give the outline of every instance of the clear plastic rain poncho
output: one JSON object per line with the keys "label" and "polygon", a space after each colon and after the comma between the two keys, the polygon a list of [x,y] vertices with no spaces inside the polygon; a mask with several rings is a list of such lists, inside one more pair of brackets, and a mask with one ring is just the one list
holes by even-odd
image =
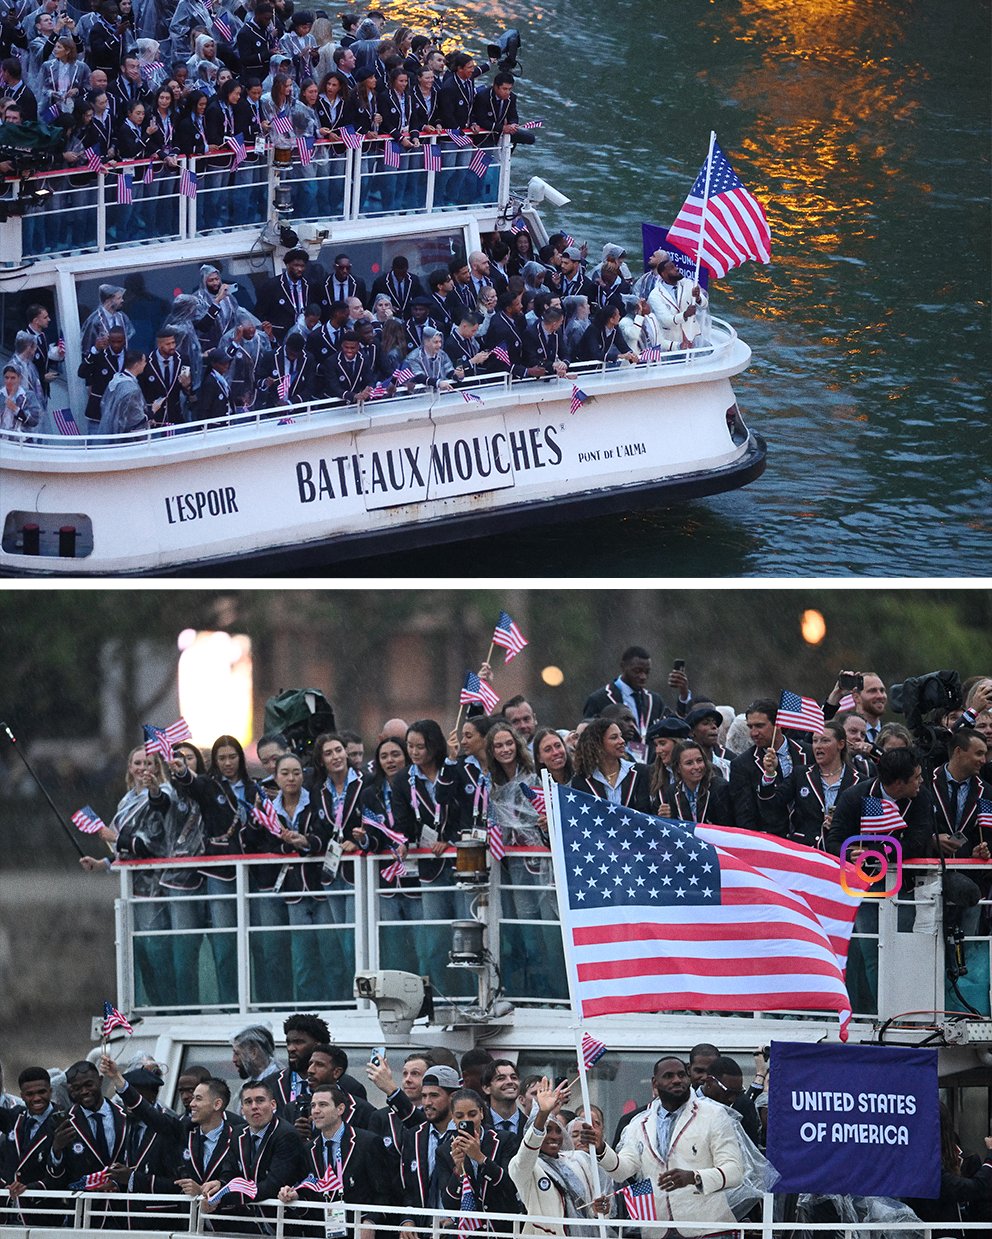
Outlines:
{"label": "clear plastic rain poncho", "polygon": [[197,295],[185,294],[178,294],[163,326],[175,333],[177,348],[183,364],[190,367],[193,392],[198,391],[202,380],[203,368],[202,350],[196,332],[194,324],[199,312],[200,303]]}

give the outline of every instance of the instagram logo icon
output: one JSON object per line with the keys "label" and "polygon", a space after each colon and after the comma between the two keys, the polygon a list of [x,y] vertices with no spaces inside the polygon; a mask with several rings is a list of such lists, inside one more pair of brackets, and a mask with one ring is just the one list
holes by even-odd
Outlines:
{"label": "instagram logo icon", "polygon": [[881,899],[894,897],[898,892],[901,881],[902,859],[902,848],[897,838],[887,834],[868,834],[849,837],[842,846],[840,860],[852,866],[854,873],[850,873],[846,868],[842,869],[841,884],[846,893],[865,898]]}

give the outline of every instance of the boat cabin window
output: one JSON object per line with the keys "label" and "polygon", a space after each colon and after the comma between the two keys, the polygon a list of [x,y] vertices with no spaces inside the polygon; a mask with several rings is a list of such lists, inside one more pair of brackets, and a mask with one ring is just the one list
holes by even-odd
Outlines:
{"label": "boat cabin window", "polygon": [[57,321],[55,287],[20,287],[16,290],[0,291],[0,347],[5,365],[13,353],[17,333],[26,329],[28,325],[28,307],[35,304],[43,305],[48,311],[52,321],[46,332],[49,343],[54,345],[62,332],[62,324]]}
{"label": "boat cabin window", "polygon": [[[639,1052],[626,1050],[622,1053],[608,1052],[589,1072],[590,1101],[604,1110],[606,1139],[611,1140],[617,1121],[625,1114],[647,1105],[654,1097],[651,1081],[653,1066],[662,1050]],[[522,1050],[517,1059],[517,1070],[522,1084],[526,1077],[547,1075],[551,1079],[562,1076],[572,1079],[576,1074],[575,1052]],[[580,1095],[577,1087],[572,1096],[572,1107],[578,1108]]]}
{"label": "boat cabin window", "polygon": [[[135,346],[148,349],[154,346],[155,333],[166,319],[178,293],[193,294],[199,290],[201,261],[189,261],[158,267],[134,268],[119,275],[104,272],[77,280],[76,289],[80,324],[99,306],[99,287],[106,282],[125,288],[124,310],[135,324]],[[258,288],[273,276],[273,261],[269,254],[262,259],[226,258],[212,261],[220,270],[228,283],[235,282],[238,286],[235,296],[240,307],[252,310],[256,301]]]}
{"label": "boat cabin window", "polygon": [[365,281],[368,291],[377,277],[390,271],[394,257],[402,255],[408,259],[410,270],[422,280],[427,293],[426,278],[434,268],[445,267],[452,256],[467,252],[464,229],[459,228],[447,231],[392,238],[350,242],[332,241],[322,246],[318,258],[321,267],[329,274],[333,270],[335,257],[341,253],[347,253],[352,263],[352,275]]}

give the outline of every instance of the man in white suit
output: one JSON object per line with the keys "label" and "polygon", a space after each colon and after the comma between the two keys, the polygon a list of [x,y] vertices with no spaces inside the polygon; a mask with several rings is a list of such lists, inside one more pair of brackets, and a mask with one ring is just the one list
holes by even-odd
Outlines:
{"label": "man in white suit", "polygon": [[708,304],[706,294],[689,277],[683,277],[673,259],[669,255],[658,263],[657,270],[658,279],[648,295],[648,303],[659,327],[663,348],[670,352],[693,347],[701,332],[700,313]]}
{"label": "man in white suit", "polygon": [[674,1057],[662,1057],[655,1063],[652,1082],[657,1097],[646,1110],[633,1119],[623,1133],[618,1151],[596,1138],[591,1125],[583,1129],[583,1140],[596,1145],[600,1166],[617,1182],[633,1177],[652,1181],[658,1220],[703,1225],[672,1225],[668,1235],[712,1234],[719,1225],[733,1226],[736,1222],[724,1192],[739,1185],[743,1178],[743,1166],[734,1124],[722,1106],[692,1094],[686,1065]]}

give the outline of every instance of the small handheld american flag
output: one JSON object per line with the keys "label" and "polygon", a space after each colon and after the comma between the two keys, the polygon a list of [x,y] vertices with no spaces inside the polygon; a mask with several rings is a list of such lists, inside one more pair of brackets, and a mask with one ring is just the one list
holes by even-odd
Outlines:
{"label": "small handheld american flag", "polygon": [[584,1032],[581,1041],[581,1046],[583,1063],[586,1068],[590,1068],[607,1053],[607,1046],[603,1043]]}
{"label": "small handheld american flag", "polygon": [[542,789],[536,788],[532,788],[521,782],[520,787],[525,798],[533,804],[535,810],[538,814],[547,817],[547,812],[546,798]]}
{"label": "small handheld american flag", "polygon": [[461,1188],[460,1211],[458,1222],[458,1236],[468,1234],[480,1228],[481,1224],[479,1217],[471,1216],[477,1212],[477,1204],[472,1184],[467,1174],[463,1174]]}
{"label": "small handheld american flag", "polygon": [[180,194],[189,199],[193,199],[196,197],[198,185],[198,175],[187,168],[183,168],[180,177]]}
{"label": "small handheld american flag", "polygon": [[128,1021],[109,1001],[105,1000],[104,1005],[103,1036],[107,1036],[116,1028],[121,1028],[125,1033],[132,1034],[134,1030]]}
{"label": "small handheld american flag", "polygon": [[885,832],[906,829],[906,824],[895,802],[885,797],[869,796],[864,796],[860,826],[863,831],[876,832]]}
{"label": "small handheld american flag", "polygon": [[234,1177],[213,1195],[207,1199],[211,1205],[231,1192],[239,1193],[252,1200],[256,1197],[258,1188],[254,1181],[241,1177]]}
{"label": "small handheld american flag", "polygon": [[622,1189],[622,1196],[632,1219],[643,1221],[657,1221],[657,1214],[652,1181],[646,1178]]}
{"label": "small handheld american flag", "polygon": [[221,14],[215,14],[213,22],[214,28],[224,42],[231,43],[233,39],[232,30],[225,17]]}
{"label": "small handheld american flag", "polygon": [[413,371],[406,367],[400,367],[393,372],[392,381],[398,384],[408,383],[414,380],[415,376]]}
{"label": "small handheld american flag", "polygon": [[498,618],[492,637],[492,643],[505,650],[505,659],[507,663],[527,646],[528,642],[506,611],[501,611]]}
{"label": "small handheld american flag", "polygon": [[163,733],[170,746],[174,746],[183,742],[192,741],[192,734],[188,724],[184,718],[180,718],[165,728]]}
{"label": "small handheld american flag", "polygon": [[356,130],[354,126],[342,126],[339,131],[340,136],[346,147],[350,149],[360,149],[363,142],[363,135]]}
{"label": "small handheld american flag", "polygon": [[53,418],[60,434],[65,435],[78,435],[81,433],[72,413],[70,409],[58,409],[53,411]]}
{"label": "small handheld american flag", "polygon": [[342,1190],[343,1185],[339,1167],[329,1167],[319,1179],[314,1173],[309,1174],[304,1180],[297,1184],[295,1190],[306,1187],[310,1187],[319,1192],[328,1193]]}
{"label": "small handheld american flag", "polygon": [[282,136],[290,136],[293,132],[293,122],[291,116],[284,114],[273,115],[271,123],[273,129]]}
{"label": "small handheld american flag", "polygon": [[519,128],[525,130],[535,129],[543,127],[543,120],[531,120],[520,125]]}
{"label": "small handheld american flag", "polygon": [[446,135],[454,145],[461,148],[472,147],[473,145],[472,139],[466,135],[461,130],[455,129],[446,131]]}
{"label": "small handheld american flag", "polygon": [[459,393],[464,402],[469,403],[485,403],[480,396],[468,391],[463,390]]}
{"label": "small handheld american flag", "polygon": [[313,162],[314,140],[312,136],[309,135],[297,138],[297,148],[300,161],[302,167],[307,167],[311,166]]}
{"label": "small handheld american flag", "polygon": [[490,350],[491,354],[508,366],[512,363],[507,349],[502,345],[496,345]]}
{"label": "small handheld american flag", "polygon": [[293,377],[289,374],[285,374],[279,380],[277,388],[279,401],[285,404],[288,399]]}
{"label": "small handheld american flag", "polygon": [[105,1169],[100,1170],[86,1175],[70,1184],[70,1191],[99,1191],[110,1182],[110,1173]]}
{"label": "small handheld american flag", "polygon": [[640,363],[649,363],[659,361],[662,355],[662,350],[660,346],[653,345],[643,349],[639,356]]}
{"label": "small handheld american flag", "polygon": [[85,153],[87,170],[94,172],[98,172],[102,170],[103,165],[101,152],[98,147],[85,148]]}
{"label": "small handheld american flag", "polygon": [[429,172],[432,171],[437,172],[441,170],[442,166],[442,159],[436,144],[432,143],[426,143],[423,148],[424,169]]}
{"label": "small handheld american flag", "polygon": [[172,755],[171,748],[166,731],[152,724],[143,724],[145,752],[150,756],[159,755],[166,761],[170,760]]}
{"label": "small handheld american flag", "polygon": [[992,830],[992,800],[980,798],[977,805],[977,824],[979,828]]}
{"label": "small handheld american flag", "polygon": [[468,670],[460,695],[459,704],[481,703],[488,713],[493,713],[500,700],[500,698],[486,681],[481,680],[477,673]]}
{"label": "small handheld american flag", "polygon": [[779,728],[812,732],[820,736],[824,729],[824,718],[822,709],[815,700],[801,696],[788,690],[782,690],[775,723]]}
{"label": "small handheld american flag", "polygon": [[118,177],[117,194],[117,201],[119,205],[127,205],[132,204],[133,198],[133,177],[131,174],[123,173]]}
{"label": "small handheld american flag", "polygon": [[394,141],[390,140],[386,142],[383,157],[383,162],[385,167],[398,170],[401,165],[401,157],[403,153],[403,148]]}
{"label": "small handheld american flag", "polygon": [[391,863],[382,869],[381,878],[384,883],[391,884],[408,873],[408,869],[404,861],[398,857]]}
{"label": "small handheld american flag", "polygon": [[271,834],[277,837],[281,837],[282,827],[272,801],[264,797],[261,804],[254,807],[253,814],[255,820]]}
{"label": "small handheld american flag", "polygon": [[149,185],[153,183],[154,177],[154,164],[150,161],[145,169],[142,179],[142,183],[145,185]]}
{"label": "small handheld american flag", "polygon": [[573,384],[570,402],[570,413],[574,415],[584,403],[589,400],[589,396],[575,384]]}
{"label": "small handheld american flag", "polygon": [[480,178],[484,177],[492,162],[491,158],[486,151],[480,148],[476,152],[471,161],[469,166],[471,171]]}
{"label": "small handheld american flag", "polygon": [[230,135],[225,138],[225,143],[231,150],[233,154],[233,159],[231,169],[233,171],[238,169],[241,164],[245,162],[247,156],[246,147],[243,138],[239,135]]}
{"label": "small handheld american flag", "polygon": [[71,820],[81,833],[94,834],[105,828],[105,824],[92,807],[88,805],[72,814]]}

